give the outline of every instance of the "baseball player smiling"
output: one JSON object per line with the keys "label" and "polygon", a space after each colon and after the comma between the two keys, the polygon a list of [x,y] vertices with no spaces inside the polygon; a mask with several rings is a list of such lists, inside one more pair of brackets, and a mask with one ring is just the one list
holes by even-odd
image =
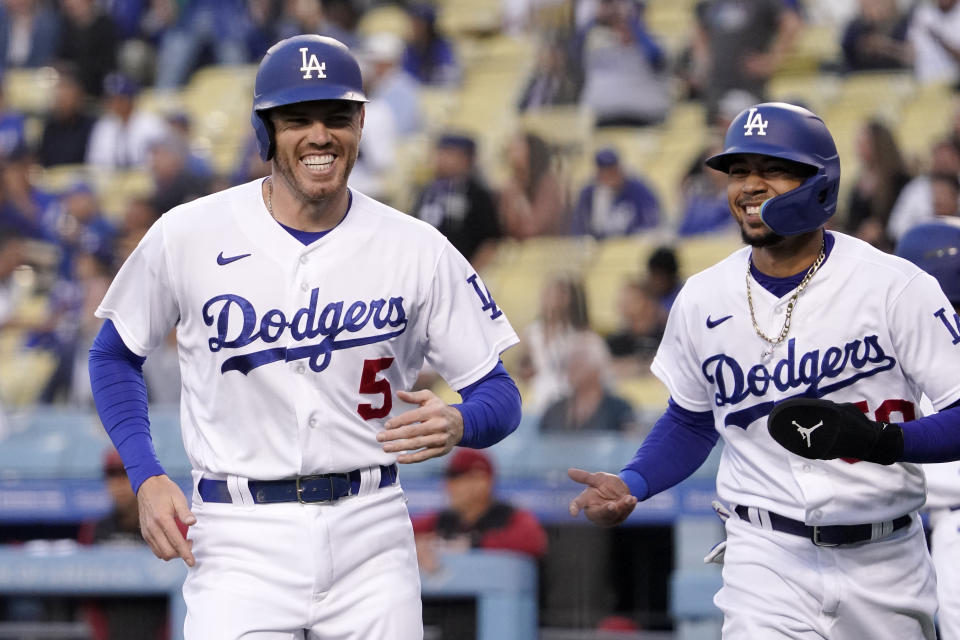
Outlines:
{"label": "baseball player smiling", "polygon": [[571,469],[571,478],[587,485],[569,508],[600,524],[614,525],[626,518],[638,502],[686,478],[702,463],[719,437],[725,441],[717,481],[718,496],[729,509],[722,588],[714,598],[724,615],[724,638],[875,640],[934,637],[935,579],[917,513],[924,501],[924,478],[919,465],[899,462],[880,433],[839,458],[808,460],[790,452],[826,451],[836,441],[835,418],[780,415],[783,440],[767,418],[783,400],[825,398],[850,404],[856,414],[885,422],[913,418],[922,391],[941,409],[960,399],[960,354],[951,334],[935,321],[935,310],[950,307],[936,283],[910,263],[823,227],[836,210],[841,167],[833,139],[822,120],[808,110],[782,103],[762,103],[744,111],[729,125],[723,152],[706,160],[709,166],[728,173],[728,203],[748,246],[687,281],[671,312],[666,332],[651,369],[671,391],[669,408],[620,475]]}
{"label": "baseball player smiling", "polygon": [[[467,261],[433,228],[347,187],[363,126],[365,101],[359,67],[345,45],[326,37],[306,35],[283,40],[268,51],[257,72],[252,118],[263,159],[271,161],[272,175],[174,208],[156,223],[120,271],[97,312],[106,322],[91,351],[91,378],[100,416],[122,456],[139,499],[143,535],[159,558],[181,558],[190,566],[184,588],[187,639],[421,639],[419,577],[411,529],[396,463],[411,463],[446,454],[456,445],[487,447],[515,429],[520,417],[519,393],[499,361],[499,354],[518,340],[513,329]],[[164,473],[150,443],[146,398],[139,366],[175,325],[182,375],[181,419],[184,445],[193,468],[192,509],[180,489]],[[450,407],[429,391],[408,392],[426,361],[465,399]],[[175,517],[191,527],[187,541],[177,532]]]}

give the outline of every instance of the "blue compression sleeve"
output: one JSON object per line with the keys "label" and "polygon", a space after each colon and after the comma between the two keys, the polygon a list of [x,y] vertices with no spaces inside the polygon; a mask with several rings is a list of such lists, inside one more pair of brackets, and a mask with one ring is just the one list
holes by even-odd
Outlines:
{"label": "blue compression sleeve", "polygon": [[960,459],[960,402],[957,402],[937,413],[911,421],[900,423],[903,432],[904,450],[900,462],[927,463],[947,462]]}
{"label": "blue compression sleeve", "polygon": [[715,430],[712,412],[693,412],[680,407],[670,398],[666,411],[657,421],[629,464],[621,471],[620,476],[631,490],[631,494],[642,501],[677,484],[692,474],[706,459],[720,436]]}
{"label": "blue compression sleeve", "polygon": [[147,478],[165,473],[156,455],[149,428],[147,392],[141,369],[146,358],[138,356],[127,348],[112,322],[107,319],[96,337],[89,353],[89,372],[94,400],[101,421],[123,460],[132,486],[135,493]]}
{"label": "blue compression sleeve", "polygon": [[475,448],[485,448],[497,443],[515,430],[521,420],[521,398],[517,386],[500,362],[483,378],[459,391],[464,403],[452,405],[462,413],[464,424],[464,431],[460,446]]}

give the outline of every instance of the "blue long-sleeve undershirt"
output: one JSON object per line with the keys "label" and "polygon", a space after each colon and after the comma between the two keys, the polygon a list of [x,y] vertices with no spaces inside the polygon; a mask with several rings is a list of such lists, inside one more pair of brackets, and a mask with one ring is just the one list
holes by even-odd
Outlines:
{"label": "blue long-sleeve undershirt", "polygon": [[459,391],[464,403],[452,405],[463,414],[464,430],[460,446],[475,448],[485,448],[498,442],[514,431],[521,421],[521,396],[516,385],[500,362],[483,378]]}
{"label": "blue long-sleeve undershirt", "polygon": [[680,407],[670,398],[666,411],[657,421],[630,462],[620,471],[620,476],[628,486],[632,495],[640,500],[644,500],[677,484],[691,475],[706,459],[720,437],[714,427],[713,412],[694,412]]}
{"label": "blue long-sleeve undershirt", "polygon": [[957,401],[937,413],[911,421],[900,423],[903,432],[904,450],[900,462],[929,463],[947,462],[960,459],[960,401]]}
{"label": "blue long-sleeve undershirt", "polygon": [[122,459],[135,493],[145,480],[152,476],[165,474],[155,452],[150,432],[146,383],[143,377],[142,368],[145,358],[135,354],[126,346],[112,322],[108,320],[103,324],[90,349],[88,366],[93,396],[101,421]]}

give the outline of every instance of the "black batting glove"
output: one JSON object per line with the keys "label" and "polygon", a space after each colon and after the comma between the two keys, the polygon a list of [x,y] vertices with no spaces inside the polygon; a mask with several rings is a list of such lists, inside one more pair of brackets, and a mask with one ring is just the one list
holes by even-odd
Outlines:
{"label": "black batting glove", "polygon": [[768,417],[768,430],[773,439],[786,449],[805,458],[826,460],[838,458],[852,458],[887,465],[897,462],[903,454],[903,433],[899,424],[871,421],[854,403],[835,403],[827,400],[806,398],[793,398],[777,404]]}

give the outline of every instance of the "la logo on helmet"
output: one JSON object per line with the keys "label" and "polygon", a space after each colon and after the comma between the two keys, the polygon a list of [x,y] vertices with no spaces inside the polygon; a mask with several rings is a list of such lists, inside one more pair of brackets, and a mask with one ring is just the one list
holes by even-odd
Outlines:
{"label": "la logo on helmet", "polygon": [[762,114],[758,112],[757,107],[749,108],[749,112],[745,124],[744,123],[745,136],[752,136],[755,128],[757,129],[757,135],[763,136],[767,135],[765,131],[769,123],[769,122],[762,119]]}
{"label": "la logo on helmet", "polygon": [[300,49],[302,60],[300,71],[304,72],[303,79],[311,79],[314,71],[317,73],[317,78],[326,78],[325,69],[325,63],[320,62],[315,54],[310,54],[308,60],[308,53],[309,49],[306,47],[301,47]]}

